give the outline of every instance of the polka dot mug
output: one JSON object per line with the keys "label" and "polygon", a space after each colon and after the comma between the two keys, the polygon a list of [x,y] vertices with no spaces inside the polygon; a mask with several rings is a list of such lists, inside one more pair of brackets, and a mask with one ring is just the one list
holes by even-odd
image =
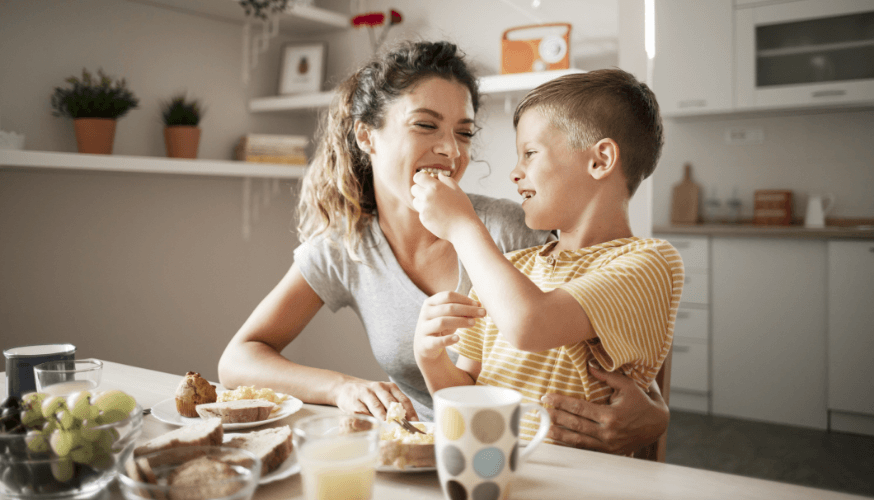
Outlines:
{"label": "polka dot mug", "polygon": [[[548,412],[537,403],[522,404],[522,396],[517,390],[485,386],[461,386],[439,390],[434,395],[435,418],[435,449],[439,480],[446,498],[453,500],[498,500],[508,498],[508,489],[512,475],[544,439],[551,423]],[[520,417],[530,410],[536,410],[540,416],[539,427],[532,441],[520,449],[519,442]]]}

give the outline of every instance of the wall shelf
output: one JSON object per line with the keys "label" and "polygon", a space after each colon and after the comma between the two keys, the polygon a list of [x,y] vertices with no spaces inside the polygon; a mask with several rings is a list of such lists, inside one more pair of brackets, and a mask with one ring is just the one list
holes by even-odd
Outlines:
{"label": "wall shelf", "polygon": [[[527,92],[541,84],[563,75],[584,72],[577,69],[568,69],[529,73],[484,76],[479,79],[480,92],[483,94],[508,96],[512,94]],[[323,108],[329,105],[334,94],[331,90],[317,93],[282,96],[261,97],[250,100],[249,105],[250,112],[284,112]]]}
{"label": "wall shelf", "polygon": [[[314,6],[290,5],[280,18],[279,25],[280,32],[288,32],[296,35],[309,35],[352,27],[349,16]],[[129,0],[129,1],[196,15],[215,18],[242,24],[246,21],[245,12],[236,0]]]}
{"label": "wall shelf", "polygon": [[249,177],[295,179],[301,178],[306,170],[306,166],[239,162],[241,161],[172,159],[168,158],[113,155],[99,155],[37,151],[0,150],[0,169],[11,168],[35,168],[104,171],[135,173],[197,175],[202,176]]}

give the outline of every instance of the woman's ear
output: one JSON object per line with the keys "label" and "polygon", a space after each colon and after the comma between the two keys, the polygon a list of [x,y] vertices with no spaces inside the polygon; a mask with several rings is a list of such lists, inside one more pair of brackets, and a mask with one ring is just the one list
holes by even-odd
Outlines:
{"label": "woman's ear", "polygon": [[355,137],[359,148],[366,153],[370,154],[372,149],[372,132],[369,126],[360,121],[356,121],[354,125]]}
{"label": "woman's ear", "polygon": [[610,174],[619,169],[619,148],[617,142],[609,138],[600,139],[592,148],[593,154],[593,161],[590,167],[590,173],[596,180],[606,179]]}

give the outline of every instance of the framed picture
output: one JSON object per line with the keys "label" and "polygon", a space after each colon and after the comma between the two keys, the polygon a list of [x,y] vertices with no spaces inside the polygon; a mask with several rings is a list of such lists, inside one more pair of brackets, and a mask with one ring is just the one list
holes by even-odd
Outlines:
{"label": "framed picture", "polygon": [[325,75],[327,44],[323,42],[301,44],[289,44],[284,47],[282,53],[282,61],[280,74],[279,95],[321,91]]}

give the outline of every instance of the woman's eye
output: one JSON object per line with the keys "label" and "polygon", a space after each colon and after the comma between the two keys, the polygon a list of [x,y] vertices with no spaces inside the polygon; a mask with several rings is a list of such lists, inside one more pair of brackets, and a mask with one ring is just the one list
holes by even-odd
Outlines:
{"label": "woman's eye", "polygon": [[459,131],[458,134],[466,138],[471,139],[474,137],[475,133],[476,132],[470,131]]}
{"label": "woman's eye", "polygon": [[419,122],[420,123],[415,123],[415,126],[431,130],[435,130],[437,127],[434,125],[429,123],[425,123]]}

